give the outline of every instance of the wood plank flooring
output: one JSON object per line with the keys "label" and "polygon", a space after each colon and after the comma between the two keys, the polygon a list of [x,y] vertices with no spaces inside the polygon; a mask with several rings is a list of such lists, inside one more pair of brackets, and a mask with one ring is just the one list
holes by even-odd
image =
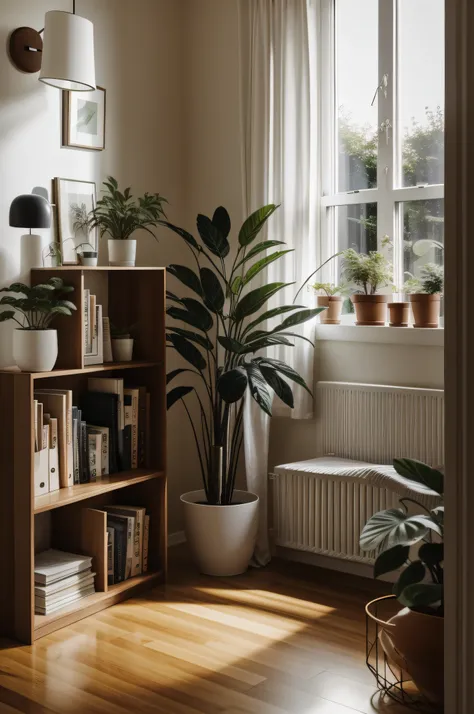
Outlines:
{"label": "wood plank flooring", "polygon": [[138,712],[153,714],[345,714],[382,712],[401,714],[406,710],[392,703],[380,703],[375,695],[374,680],[364,665],[365,639],[364,603],[386,588],[370,581],[315,568],[276,561],[264,570],[253,570],[236,578],[217,579],[198,575],[187,559],[175,558],[172,549],[170,561],[179,560],[167,584],[38,640],[31,648],[4,644],[0,652],[0,714],[121,714]]}

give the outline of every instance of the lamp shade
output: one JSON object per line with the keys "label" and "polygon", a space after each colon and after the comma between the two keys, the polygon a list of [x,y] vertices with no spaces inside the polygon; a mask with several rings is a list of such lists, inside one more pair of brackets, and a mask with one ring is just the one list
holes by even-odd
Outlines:
{"label": "lamp shade", "polygon": [[78,15],[62,11],[48,11],[45,16],[45,23],[43,41],[42,64],[39,79],[43,82],[63,90],[78,91],[96,90],[94,46],[94,28],[92,22]]}
{"label": "lamp shade", "polygon": [[9,215],[9,225],[13,227],[28,228],[49,228],[51,225],[51,205],[44,197],[34,194],[26,194],[16,197],[11,203]]}

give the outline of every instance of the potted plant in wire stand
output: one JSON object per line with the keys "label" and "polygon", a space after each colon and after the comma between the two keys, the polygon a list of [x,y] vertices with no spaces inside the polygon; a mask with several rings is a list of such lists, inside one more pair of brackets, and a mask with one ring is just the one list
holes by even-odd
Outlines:
{"label": "potted plant in wire stand", "polygon": [[[400,498],[401,509],[394,508],[377,513],[370,518],[362,531],[360,545],[363,550],[379,552],[374,567],[374,576],[378,577],[396,571],[401,571],[393,589],[394,594],[404,608],[383,625],[381,643],[389,660],[408,673],[422,694],[432,703],[443,704],[444,614],[443,570],[444,554],[444,507],[443,503],[444,477],[442,472],[419,461],[408,459],[398,459],[394,461],[395,469],[406,485],[421,494],[419,498]],[[410,514],[416,506],[419,513]]]}
{"label": "potted plant in wire stand", "polygon": [[[172,387],[167,394],[168,410],[179,402],[185,409],[195,441],[203,485],[202,489],[182,495],[187,539],[201,572],[213,575],[236,575],[246,570],[254,549],[258,524],[258,495],[234,488],[243,439],[243,399],[252,397],[262,410],[271,417],[273,392],[292,409],[293,395],[288,379],[308,390],[302,377],[284,362],[258,354],[268,347],[281,344],[293,346],[292,339],[300,336],[293,329],[318,315],[324,308],[307,309],[294,304],[271,309],[264,308],[269,299],[288,285],[282,282],[271,283],[252,289],[252,281],[272,262],[292,251],[279,249],[267,255],[266,251],[282,242],[269,240],[257,240],[261,230],[278,206],[268,204],[254,213],[240,226],[235,257],[230,256],[229,234],[232,226],[227,211],[220,206],[211,219],[203,215],[197,217],[198,239],[186,231],[167,222],[161,222],[183,239],[194,261],[195,269],[180,265],[169,265],[168,273],[194,293],[193,297],[183,297],[169,290],[167,313],[172,322],[167,326],[167,342],[187,363],[186,368],[176,368],[167,375],[168,384],[185,374],[193,380],[185,385]],[[191,415],[191,400],[195,400],[197,417]],[[277,325],[266,323],[287,314]]]}
{"label": "potted plant in wire stand", "polygon": [[439,323],[441,299],[444,283],[444,271],[443,267],[429,262],[420,269],[420,278],[415,278],[412,276],[405,282],[404,289],[408,294],[412,307],[414,319],[414,327],[425,328],[435,328],[439,327]]}
{"label": "potted plant in wire stand", "polygon": [[145,230],[157,239],[151,228],[156,226],[165,215],[163,208],[166,199],[159,195],[146,193],[135,200],[131,193],[131,188],[126,188],[122,193],[119,189],[117,180],[110,176],[104,183],[104,190],[102,198],[98,200],[96,206],[91,213],[91,226],[98,228],[101,237],[106,234],[110,236],[108,241],[109,265],[113,266],[134,267],[136,259],[136,240],[131,236],[138,230]]}
{"label": "potted plant in wire stand", "polygon": [[384,326],[386,322],[388,295],[379,294],[377,291],[393,284],[392,263],[381,253],[373,250],[367,254],[358,253],[353,249],[348,249],[343,252],[343,271],[346,281],[357,288],[359,292],[354,293],[351,297],[356,313],[356,325]]}
{"label": "potted plant in wire stand", "polygon": [[344,284],[339,286],[329,283],[314,283],[311,287],[317,294],[317,305],[320,307],[328,307],[325,311],[320,314],[320,324],[326,324],[339,325],[341,321],[341,316],[343,305],[343,295],[347,292],[347,288]]}
{"label": "potted plant in wire stand", "polygon": [[13,293],[1,298],[0,305],[7,308],[0,313],[0,323],[11,319],[18,324],[13,334],[13,354],[16,364],[22,371],[37,372],[51,371],[56,363],[58,352],[57,330],[51,328],[52,321],[59,315],[71,316],[77,307],[64,297],[74,290],[73,286],[65,285],[62,279],[54,276],[45,283],[30,287],[21,283],[16,283],[4,288],[0,292]]}

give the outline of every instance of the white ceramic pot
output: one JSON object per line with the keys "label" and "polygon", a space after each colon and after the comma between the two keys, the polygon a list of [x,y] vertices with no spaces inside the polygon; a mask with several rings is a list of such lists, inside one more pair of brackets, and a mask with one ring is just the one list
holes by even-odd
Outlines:
{"label": "white ceramic pot", "polygon": [[114,361],[119,362],[126,362],[132,360],[133,349],[133,345],[134,341],[133,338],[121,338],[119,339],[112,339],[112,348]]}
{"label": "white ceramic pot", "polygon": [[86,255],[81,255],[79,256],[79,260],[80,264],[84,266],[95,267],[97,266],[98,259],[97,254],[93,257],[89,257]]}
{"label": "white ceramic pot", "polygon": [[15,329],[13,336],[13,354],[16,364],[22,371],[31,372],[47,372],[53,369],[57,359],[58,353],[58,346],[57,331],[52,329],[42,330],[31,330]]}
{"label": "white ceramic pot", "polygon": [[134,239],[124,240],[108,239],[109,266],[131,267],[135,266],[136,254],[136,245],[137,241]]}
{"label": "white ceramic pot", "polygon": [[231,576],[240,574],[246,571],[254,550],[258,529],[259,499],[257,495],[244,491],[234,491],[233,504],[225,506],[207,504],[204,489],[187,493],[181,496],[184,508],[186,538],[200,571],[205,574],[217,576]]}

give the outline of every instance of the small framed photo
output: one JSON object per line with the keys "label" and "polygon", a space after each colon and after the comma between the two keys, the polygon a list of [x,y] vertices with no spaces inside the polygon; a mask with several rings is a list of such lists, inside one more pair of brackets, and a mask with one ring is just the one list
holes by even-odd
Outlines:
{"label": "small framed photo", "polygon": [[96,90],[85,92],[63,91],[63,146],[67,147],[100,151],[105,148],[106,117],[106,90],[98,86]]}
{"label": "small framed photo", "polygon": [[58,178],[54,178],[53,183],[53,193],[57,214],[57,238],[62,256],[62,264],[67,265],[78,264],[77,248],[82,245],[87,244],[91,246],[89,250],[98,251],[98,229],[90,227],[90,212],[96,205],[96,184],[92,182]]}

